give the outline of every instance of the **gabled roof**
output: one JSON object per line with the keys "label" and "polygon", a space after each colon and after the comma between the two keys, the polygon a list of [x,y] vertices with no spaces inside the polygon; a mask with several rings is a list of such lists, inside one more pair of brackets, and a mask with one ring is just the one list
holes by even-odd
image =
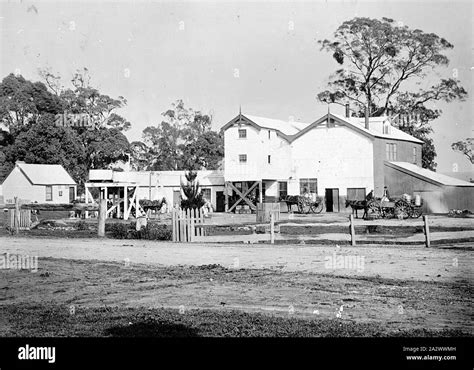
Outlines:
{"label": "gabled roof", "polygon": [[402,171],[411,175],[422,179],[429,182],[434,183],[438,185],[453,186],[474,187],[474,183],[472,183],[455,178],[445,175],[423,168],[411,163],[405,162],[385,162],[385,164],[389,166]]}
{"label": "gabled roof", "polygon": [[28,164],[21,162],[17,162],[16,166],[27,178],[32,184],[37,185],[76,185],[76,183],[68,173],[61,165],[55,164]]}
{"label": "gabled roof", "polygon": [[340,124],[350,128],[368,137],[408,141],[422,144],[422,141],[400,130],[393,126],[390,126],[390,134],[383,134],[383,123],[388,121],[388,117],[369,117],[369,131],[365,127],[365,118],[359,118],[353,117],[349,118],[332,113],[327,114],[310,124],[301,122],[285,121],[244,114],[238,115],[221,128],[224,131],[235,124],[241,119],[242,123],[246,123],[258,129],[272,129],[276,131],[279,136],[283,137],[290,143],[319,125],[324,124],[327,120],[328,116]]}

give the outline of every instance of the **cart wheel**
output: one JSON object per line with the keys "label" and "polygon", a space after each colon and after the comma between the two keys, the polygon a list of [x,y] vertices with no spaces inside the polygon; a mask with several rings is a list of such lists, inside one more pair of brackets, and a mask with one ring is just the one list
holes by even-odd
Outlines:
{"label": "cart wheel", "polygon": [[418,218],[422,215],[422,211],[421,207],[419,208],[420,207],[416,207],[412,208],[412,213],[411,211],[410,217],[414,218]]}
{"label": "cart wheel", "polygon": [[324,208],[324,204],[323,200],[320,200],[319,203],[317,202],[311,205],[311,209],[312,213],[316,213],[318,214],[322,212]]}
{"label": "cart wheel", "polygon": [[298,209],[301,214],[305,214],[309,213],[310,209],[310,204],[304,200],[298,200]]}
{"label": "cart wheel", "polygon": [[395,215],[396,217],[400,217],[403,219],[410,217],[411,211],[411,207],[406,201],[402,200],[398,200],[395,204]]}
{"label": "cart wheel", "polygon": [[380,205],[377,201],[373,200],[371,200],[367,205],[367,219],[377,219],[381,217],[381,209]]}

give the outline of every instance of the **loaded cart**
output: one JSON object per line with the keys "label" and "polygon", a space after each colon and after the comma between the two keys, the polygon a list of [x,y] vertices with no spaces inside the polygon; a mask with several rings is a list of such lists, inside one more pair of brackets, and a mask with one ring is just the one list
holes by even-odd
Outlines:
{"label": "loaded cart", "polygon": [[419,218],[422,214],[422,207],[423,203],[420,196],[418,195],[414,197],[404,194],[402,197],[390,199],[384,198],[372,198],[367,204],[367,218],[371,219],[384,218],[395,218],[395,217],[403,219],[412,218]]}

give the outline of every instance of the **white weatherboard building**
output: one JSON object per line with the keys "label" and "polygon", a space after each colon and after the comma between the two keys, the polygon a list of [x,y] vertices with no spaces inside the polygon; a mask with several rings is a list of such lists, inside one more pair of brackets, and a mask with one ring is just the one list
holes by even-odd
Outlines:
{"label": "white weatherboard building", "polygon": [[346,116],[329,113],[310,123],[285,121],[254,116],[241,113],[223,126],[225,145],[224,175],[226,190],[226,209],[232,211],[236,203],[252,206],[252,202],[275,202],[287,195],[298,195],[306,193],[324,197],[326,212],[338,212],[345,208],[345,199],[362,200],[373,189],[375,197],[382,197],[386,185],[392,196],[400,196],[404,193],[421,195],[425,202],[425,212],[446,212],[450,209],[474,209],[474,184],[446,176],[421,168],[423,142],[392,125],[392,119],[386,116],[358,118],[349,116],[349,109],[346,105]]}
{"label": "white weatherboard building", "polygon": [[7,176],[2,184],[3,196],[5,204],[10,204],[14,203],[14,198],[17,197],[25,203],[40,203],[63,204],[70,203],[76,198],[77,190],[77,184],[62,166],[57,164],[27,164],[23,162],[17,162],[11,173]]}
{"label": "white weatherboard building", "polygon": [[392,126],[388,117],[355,118],[329,113],[311,123],[290,122],[242,114],[238,115],[223,127],[225,140],[225,178],[228,196],[236,189],[243,193],[258,181],[257,197],[264,201],[274,201],[285,195],[298,195],[306,192],[326,198],[326,211],[339,211],[345,198],[362,199],[373,189],[376,196],[382,196],[384,185],[384,161],[396,160],[421,165],[421,141]]}

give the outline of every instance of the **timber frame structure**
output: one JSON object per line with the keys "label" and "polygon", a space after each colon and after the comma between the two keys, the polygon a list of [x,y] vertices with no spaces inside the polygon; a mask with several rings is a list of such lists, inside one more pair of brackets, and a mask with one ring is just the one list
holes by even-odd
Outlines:
{"label": "timber frame structure", "polygon": [[[261,204],[263,201],[263,181],[244,181],[240,182],[254,183],[248,187],[248,189],[242,191],[233,184],[240,181],[225,181],[225,212],[229,213],[233,211],[242,201],[248,205],[252,211],[256,211],[256,207],[252,201],[249,196],[258,185],[258,191],[259,197],[258,202]],[[229,190],[231,190],[237,194],[239,198],[237,200],[233,205],[229,207]]]}
{"label": "timber frame structure", "polygon": [[[139,204],[139,185],[131,182],[85,182],[85,204],[95,203],[94,199],[89,189],[92,188],[100,188],[100,199],[107,199],[107,206],[106,217],[109,218],[113,211],[117,218],[122,218],[127,221],[132,214],[132,208],[136,219],[145,213]],[[87,219],[89,216],[87,210],[84,215]]]}

